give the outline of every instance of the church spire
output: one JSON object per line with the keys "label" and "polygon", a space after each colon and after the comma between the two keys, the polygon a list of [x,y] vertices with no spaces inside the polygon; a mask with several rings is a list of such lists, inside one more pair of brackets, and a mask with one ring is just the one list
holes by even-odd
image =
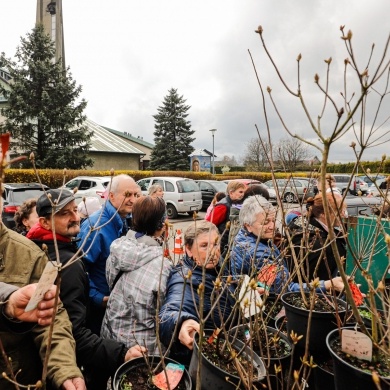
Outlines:
{"label": "church spire", "polygon": [[65,53],[64,42],[63,23],[62,4],[62,0],[37,0],[36,24],[40,23],[43,24],[45,32],[50,36],[52,40],[55,44],[56,53],[55,58],[57,62],[61,58],[63,69],[65,69]]}

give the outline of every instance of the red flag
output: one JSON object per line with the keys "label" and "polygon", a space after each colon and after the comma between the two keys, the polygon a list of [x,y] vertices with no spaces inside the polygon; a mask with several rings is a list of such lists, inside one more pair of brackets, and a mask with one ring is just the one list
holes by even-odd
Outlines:
{"label": "red flag", "polygon": [[1,135],[1,140],[2,156],[2,160],[4,160],[9,149],[10,137],[10,133],[4,133],[2,134]]}
{"label": "red flag", "polygon": [[349,280],[348,282],[351,290],[353,299],[356,305],[359,306],[363,304],[364,300],[363,294],[361,292],[358,285],[353,281]]}

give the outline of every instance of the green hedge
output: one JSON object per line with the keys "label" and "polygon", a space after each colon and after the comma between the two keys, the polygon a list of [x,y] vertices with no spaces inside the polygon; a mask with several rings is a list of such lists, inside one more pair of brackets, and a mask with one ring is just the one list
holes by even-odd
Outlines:
{"label": "green hedge", "polygon": [[[61,186],[66,182],[78,176],[110,176],[111,171],[77,170],[54,170],[47,169],[37,170],[37,174],[31,169],[6,169],[5,182],[8,183],[38,182],[37,175],[38,175],[42,183],[52,188],[57,188]],[[117,170],[112,172],[115,175],[122,174],[127,174],[134,178],[136,181],[147,177],[158,176],[171,176],[184,177],[194,179],[206,179],[225,180],[243,178],[247,178],[257,180],[264,182],[272,179],[272,174],[269,172],[230,172],[226,174],[217,174],[213,175],[210,173],[186,171],[143,171]],[[276,178],[284,178],[290,175],[279,172],[274,174]],[[299,177],[308,177],[310,174],[300,172],[293,175]]]}
{"label": "green hedge", "polygon": [[[363,169],[365,170],[369,168],[371,171],[371,175],[378,173],[390,174],[390,159],[386,159],[382,164],[382,161],[376,161],[372,162],[368,161],[361,161],[359,165],[359,170],[358,168],[359,173],[363,173]],[[341,163],[337,164],[327,164],[327,172],[332,173],[351,173],[354,167],[354,163]]]}

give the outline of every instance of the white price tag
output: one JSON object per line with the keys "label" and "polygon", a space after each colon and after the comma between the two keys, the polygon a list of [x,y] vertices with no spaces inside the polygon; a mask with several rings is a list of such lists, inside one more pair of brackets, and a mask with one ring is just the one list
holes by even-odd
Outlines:
{"label": "white price tag", "polygon": [[240,305],[243,311],[246,318],[248,318],[260,312],[260,306],[262,303],[262,299],[260,293],[256,289],[254,290],[251,288],[249,286],[250,279],[248,275],[245,275],[240,291],[239,296]]}
{"label": "white price tag", "polygon": [[371,361],[372,359],[372,341],[368,336],[361,332],[355,330],[343,329],[342,332],[342,351],[350,355],[364,360]]}
{"label": "white price tag", "polygon": [[54,283],[57,277],[58,273],[58,269],[52,262],[48,262],[41,276],[34,294],[31,298],[28,304],[25,309],[25,312],[27,312],[35,309],[40,301],[42,300],[45,294],[51,287]]}

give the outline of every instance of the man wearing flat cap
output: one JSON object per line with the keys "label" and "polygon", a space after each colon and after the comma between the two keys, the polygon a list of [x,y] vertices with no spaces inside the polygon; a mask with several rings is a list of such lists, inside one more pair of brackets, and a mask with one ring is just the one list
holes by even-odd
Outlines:
{"label": "man wearing flat cap", "polygon": [[[4,350],[12,363],[12,366],[0,358],[0,372],[11,378],[11,369],[16,376],[18,383],[26,387],[35,383],[42,378],[42,366],[45,354],[51,338],[51,350],[48,363],[47,382],[46,389],[85,390],[85,384],[81,372],[76,363],[75,350],[75,343],[72,333],[72,326],[64,308],[61,304],[54,320],[53,331],[50,336],[50,328],[38,325],[15,332],[14,327],[9,327],[9,322],[16,319],[8,317],[10,313],[4,312],[0,321],[0,337]],[[46,254],[25,237],[7,228],[4,224],[0,221],[0,287],[2,293],[4,287],[11,289],[22,288],[32,283],[37,283],[48,261]],[[0,378],[0,390],[16,389],[15,385],[3,375]],[[12,317],[18,317],[15,312],[11,313]],[[0,196],[0,212],[2,207],[2,200]],[[8,293],[0,299],[9,298]],[[4,283],[12,285],[7,287]]]}
{"label": "man wearing flat cap", "polygon": [[35,242],[41,249],[44,244],[47,248],[49,258],[53,261],[57,260],[56,249],[54,242],[55,235],[58,249],[59,259],[63,267],[61,274],[60,297],[67,311],[73,326],[73,333],[76,343],[76,355],[78,364],[84,368],[84,375],[88,389],[101,390],[106,389],[107,380],[121,364],[134,357],[141,356],[141,347],[137,346],[128,350],[125,345],[114,340],[103,339],[92,332],[86,325],[87,314],[89,302],[89,280],[82,259],[82,252],[78,249],[74,239],[80,231],[80,219],[73,194],[66,190],[55,189],[47,191],[48,196],[43,195],[38,199],[36,208],[39,219],[38,223],[28,232],[27,237]]}

